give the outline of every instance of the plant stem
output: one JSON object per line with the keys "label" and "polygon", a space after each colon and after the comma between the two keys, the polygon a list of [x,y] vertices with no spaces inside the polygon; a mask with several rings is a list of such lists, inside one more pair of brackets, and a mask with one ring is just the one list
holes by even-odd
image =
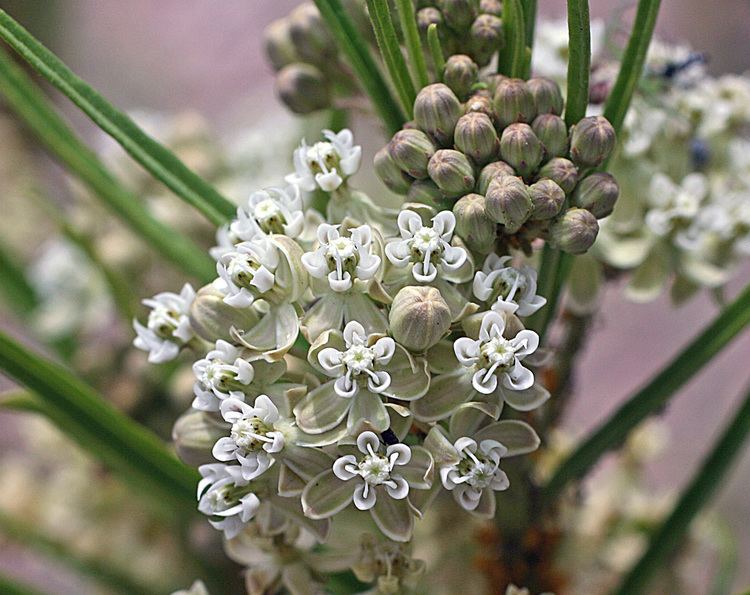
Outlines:
{"label": "plant stem", "polygon": [[398,11],[400,24],[403,34],[408,55],[413,67],[413,72],[416,86],[421,89],[428,85],[429,81],[426,63],[416,20],[416,14],[413,2],[412,0],[396,0],[396,6]]}
{"label": "plant stem", "polygon": [[569,56],[567,74],[567,98],[565,112],[565,122],[568,127],[572,126],[585,116],[589,97],[589,79],[591,54],[590,43],[590,25],[588,0],[567,0],[569,43]]}
{"label": "plant stem", "polygon": [[498,73],[511,77],[521,77],[525,69],[526,61],[526,30],[522,5],[520,0],[505,0],[503,4],[503,27],[506,46],[499,54],[498,65]]}
{"label": "plant stem", "polygon": [[525,26],[525,43],[527,48],[532,49],[534,40],[537,11],[537,0],[523,0],[522,8],[523,10]]}
{"label": "plant stem", "polygon": [[436,82],[441,82],[443,77],[443,73],[445,66],[445,60],[441,44],[438,33],[437,25],[433,23],[429,25],[427,32],[427,40],[435,72],[435,78]]}

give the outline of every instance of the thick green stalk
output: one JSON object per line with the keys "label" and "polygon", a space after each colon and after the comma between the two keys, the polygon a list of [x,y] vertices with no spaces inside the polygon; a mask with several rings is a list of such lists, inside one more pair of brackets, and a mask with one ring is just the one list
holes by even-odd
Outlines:
{"label": "thick green stalk", "polygon": [[441,82],[445,65],[445,61],[441,43],[439,38],[437,26],[435,23],[429,25],[427,32],[427,40],[435,72],[436,82]]}
{"label": "thick green stalk", "polygon": [[664,406],[671,397],[750,323],[750,285],[731,304],[724,309],[704,331],[676,356],[669,364],[594,431],[558,468],[545,488],[546,498],[550,501],[558,495],[568,483],[585,475],[604,453],[617,447],[638,424]]}
{"label": "thick green stalk", "polygon": [[398,11],[400,24],[409,58],[413,67],[414,80],[417,88],[421,89],[429,84],[428,73],[423,49],[416,19],[416,12],[412,0],[396,0],[396,6]]}
{"label": "thick green stalk", "polygon": [[671,514],[652,535],[647,549],[625,578],[616,592],[620,595],[636,595],[644,592],[650,580],[659,568],[669,563],[669,558],[675,551],[685,536],[693,519],[709,501],[734,463],[750,433],[750,393],[749,391],[739,409],[681,495]]}
{"label": "thick green stalk", "polygon": [[340,0],[314,0],[322,16],[336,40],[339,47],[354,70],[361,83],[390,134],[397,132],[406,120],[400,107],[393,97],[368,47],[343,7]]}
{"label": "thick green stalk", "polygon": [[567,12],[569,39],[569,55],[567,75],[567,94],[565,114],[565,120],[568,127],[572,126],[585,116],[589,97],[589,82],[591,51],[590,44],[590,24],[588,0],[567,0]]}
{"label": "thick green stalk", "polygon": [[158,252],[180,267],[184,272],[205,282],[215,277],[214,265],[208,254],[186,237],[151,216],[136,196],[122,187],[96,156],[73,132],[56,112],[38,88],[4,51],[0,50],[0,87],[9,104],[28,127],[56,158],[93,191],[107,207],[120,217],[126,225]]}
{"label": "thick green stalk", "polygon": [[114,107],[84,81],[75,75],[59,58],[45,47],[25,29],[4,11],[0,10],[0,36],[35,69],[82,110],[92,121],[113,138],[138,162],[148,171],[181,198],[204,214],[209,220],[218,225],[234,217],[235,206],[209,184],[189,169],[170,151],[149,136],[126,115]]}
{"label": "thick green stalk", "polygon": [[367,5],[372,26],[382,57],[407,117],[411,117],[413,106],[416,93],[410,77],[408,68],[404,59],[390,13],[390,7],[387,0],[367,0]]}
{"label": "thick green stalk", "polygon": [[505,47],[499,52],[498,73],[511,77],[521,77],[524,72],[527,60],[526,49],[526,30],[522,5],[520,0],[505,0],[503,4],[503,26],[505,41]]}
{"label": "thick green stalk", "polygon": [[545,244],[543,249],[539,272],[538,293],[547,299],[547,304],[530,318],[528,326],[539,334],[542,341],[545,337],[550,326],[556,315],[563,286],[573,264],[573,256]]}

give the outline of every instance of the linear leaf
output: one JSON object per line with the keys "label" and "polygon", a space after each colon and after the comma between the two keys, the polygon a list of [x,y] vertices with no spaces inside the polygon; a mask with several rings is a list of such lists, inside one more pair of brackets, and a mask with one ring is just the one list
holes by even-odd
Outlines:
{"label": "linear leaf", "polygon": [[441,82],[445,65],[443,50],[438,33],[437,24],[433,23],[429,25],[427,32],[427,40],[435,72],[436,82]]}
{"label": "linear leaf", "polygon": [[498,73],[511,77],[521,77],[525,69],[526,59],[526,31],[523,10],[520,0],[508,0],[503,2],[503,11],[502,15],[505,43],[505,47],[500,51],[498,63]]}
{"label": "linear leaf", "polygon": [[590,24],[588,0],[567,0],[567,17],[569,37],[569,56],[567,74],[567,95],[565,113],[565,120],[568,127],[572,126],[585,116],[589,98],[589,80],[591,53],[590,40]]}
{"label": "linear leaf", "polygon": [[170,151],[150,137],[127,116],[113,106],[88,84],[73,73],[58,57],[39,42],[24,28],[4,11],[0,10],[0,36],[33,67],[80,108],[89,118],[114,139],[143,167],[181,198],[204,214],[209,220],[218,225],[232,218],[236,207],[204,180],[189,169]]}
{"label": "linear leaf", "polygon": [[421,89],[429,84],[428,73],[423,49],[416,19],[416,11],[412,0],[396,0],[396,5],[398,12],[400,25],[402,30],[409,58],[413,66],[416,86]]}
{"label": "linear leaf", "polygon": [[0,592],[4,595],[44,595],[41,591],[21,583],[15,579],[9,577],[0,573]]}
{"label": "linear leaf", "polygon": [[537,0],[522,0],[522,7],[524,16],[525,28],[525,44],[529,49],[533,48],[537,11]]}
{"label": "linear leaf", "polygon": [[10,249],[0,242],[0,268],[3,272],[0,284],[0,294],[10,307],[21,317],[29,316],[38,303],[38,298],[34,289],[27,280],[23,265],[17,259],[15,254],[11,253]]}

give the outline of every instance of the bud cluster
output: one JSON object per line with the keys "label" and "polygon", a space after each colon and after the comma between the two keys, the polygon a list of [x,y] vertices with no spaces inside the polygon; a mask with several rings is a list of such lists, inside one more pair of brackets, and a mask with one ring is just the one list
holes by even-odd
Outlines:
{"label": "bud cluster", "polygon": [[586,117],[569,129],[562,118],[564,103],[559,86],[548,78],[532,78],[527,81],[494,75],[480,79],[477,65],[466,55],[454,55],[446,62],[443,83],[431,84],[420,91],[414,103],[414,121],[397,133],[375,157],[375,168],[382,181],[393,191],[406,196],[409,202],[426,204],[438,210],[451,209],[456,217],[456,232],[471,250],[481,255],[497,249],[501,252],[517,247],[529,253],[534,239],[544,238],[557,248],[573,254],[586,253],[596,238],[599,228],[597,220],[611,214],[620,189],[613,175],[595,171],[609,156],[615,146],[615,132],[609,122],[601,116]]}

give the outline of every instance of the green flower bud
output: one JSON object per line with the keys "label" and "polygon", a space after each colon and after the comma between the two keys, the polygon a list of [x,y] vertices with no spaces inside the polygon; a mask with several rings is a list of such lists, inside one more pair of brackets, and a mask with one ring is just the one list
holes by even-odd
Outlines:
{"label": "green flower bud", "polygon": [[395,162],[391,156],[387,145],[378,151],[374,158],[374,168],[376,173],[385,186],[395,193],[401,195],[405,195],[409,191],[412,184],[412,178],[405,174]]}
{"label": "green flower bud", "polygon": [[520,123],[515,123],[510,125],[503,131],[500,142],[500,154],[503,160],[515,168],[517,173],[526,178],[536,171],[543,157],[543,146],[528,124]]}
{"label": "green flower bud", "polygon": [[462,100],[468,97],[474,84],[478,82],[478,67],[469,56],[458,54],[449,57],[445,64],[443,75],[443,80],[448,87],[455,93],[458,98]]}
{"label": "green flower bud", "polygon": [[444,22],[442,14],[436,7],[426,7],[417,11],[416,18],[418,28],[422,34],[426,36],[429,26],[433,24],[437,25],[439,31],[442,27],[441,26]]}
{"label": "green flower bud", "polygon": [[596,217],[588,210],[577,208],[570,208],[549,227],[549,240],[552,246],[571,254],[583,254],[592,246],[598,234],[599,227]]}
{"label": "green flower bud", "polygon": [[416,98],[414,106],[414,118],[419,128],[430,135],[440,147],[452,146],[455,125],[462,114],[462,107],[457,97],[449,87],[440,83],[427,86],[420,91]]}
{"label": "green flower bud", "polygon": [[502,3],[498,0],[480,0],[480,13],[485,14],[490,14],[498,17],[502,17]]}
{"label": "green flower bud", "polygon": [[508,79],[508,77],[504,75],[495,73],[486,74],[481,76],[481,81],[485,83],[490,94],[490,96],[494,98],[494,95],[497,89],[501,82]]}
{"label": "green flower bud", "polygon": [[431,140],[424,132],[414,129],[406,129],[398,132],[394,135],[388,146],[389,153],[395,163],[405,172],[413,178],[422,179],[428,177],[427,166],[429,161],[435,151],[435,147]]}
{"label": "green flower bud", "polygon": [[480,14],[471,25],[470,34],[470,43],[472,55],[480,66],[486,66],[490,61],[492,57],[498,50],[502,49],[505,43],[502,21],[499,17],[492,14]]}
{"label": "green flower bud", "polygon": [[453,207],[453,212],[456,217],[456,231],[469,248],[485,255],[490,252],[495,242],[497,228],[496,223],[489,219],[485,211],[485,197],[479,194],[471,193],[460,198]]}
{"label": "green flower bud", "polygon": [[429,161],[428,168],[429,176],[444,193],[449,196],[457,196],[473,190],[475,180],[473,168],[467,157],[461,152],[450,149],[441,149],[436,152]]}
{"label": "green flower bud", "polygon": [[554,157],[567,155],[568,149],[568,132],[566,124],[562,118],[553,114],[542,114],[536,118],[532,124],[532,128],[535,133],[541,142],[545,150],[545,156],[549,158]]}
{"label": "green flower bud", "polygon": [[533,205],[533,210],[530,218],[533,220],[544,220],[551,219],[559,213],[565,201],[565,193],[560,186],[550,179],[545,178],[531,185],[528,189],[530,198]]}
{"label": "green flower bud", "polygon": [[289,29],[289,34],[298,56],[306,62],[320,66],[326,66],[337,56],[337,46],[314,3],[310,2],[298,6],[288,15]]}
{"label": "green flower bud", "polygon": [[475,93],[466,101],[465,108],[466,113],[481,113],[487,115],[490,119],[494,121],[495,114],[491,99],[486,92],[480,92]]}
{"label": "green flower bud", "polygon": [[278,74],[275,82],[278,95],[291,111],[300,114],[306,114],[326,108],[331,106],[331,97],[328,82],[318,68],[309,64],[299,63],[293,63],[281,69]]}
{"label": "green flower bud", "polygon": [[560,186],[566,194],[572,192],[576,185],[578,180],[578,169],[570,160],[558,157],[552,159],[543,166],[538,173],[538,178],[548,178],[552,180]]}
{"label": "green flower bud", "polygon": [[509,234],[516,233],[530,216],[533,208],[527,187],[520,178],[513,176],[502,176],[493,179],[488,188],[485,197],[485,209],[487,214],[492,220],[505,226],[505,232]]}
{"label": "green flower bud", "polygon": [[407,195],[407,202],[419,203],[437,207],[443,203],[444,199],[444,194],[433,181],[427,179],[425,180],[418,180],[413,183],[410,188]]}
{"label": "green flower bud", "polygon": [[518,79],[506,79],[498,83],[494,96],[494,105],[497,115],[498,122],[501,127],[505,127],[515,122],[531,123],[536,115],[536,110],[533,97],[525,81]]}
{"label": "green flower bud", "polygon": [[407,286],[399,291],[392,303],[389,315],[390,328],[394,339],[409,350],[416,352],[422,352],[433,346],[445,336],[450,329],[451,321],[450,309],[437,288],[429,286]]}
{"label": "green flower bud", "polygon": [[480,113],[467,113],[459,119],[455,129],[455,143],[457,148],[470,157],[478,164],[482,165],[497,157],[500,142],[492,122],[487,115]]}
{"label": "green flower bud", "polygon": [[612,213],[614,206],[619,195],[619,186],[616,180],[611,174],[602,172],[595,172],[583,179],[576,187],[571,199],[574,205],[588,210],[598,219],[606,217]]}
{"label": "green flower bud", "polygon": [[486,195],[487,190],[492,180],[498,177],[506,175],[512,176],[516,176],[515,170],[508,164],[502,161],[495,161],[485,166],[480,173],[477,186],[477,190],[479,194]]}
{"label": "green flower bud", "polygon": [[582,119],[572,127],[570,146],[570,154],[573,162],[582,167],[595,167],[601,164],[610,154],[615,146],[616,138],[615,131],[607,119],[601,116],[595,116]]}
{"label": "green flower bud", "polygon": [[178,418],[173,426],[172,437],[178,457],[188,465],[196,466],[216,461],[212,454],[212,448],[219,439],[228,434],[229,430],[228,424],[224,423],[217,415],[202,411],[190,410]]}
{"label": "green flower bud", "polygon": [[264,45],[267,57],[276,71],[291,63],[299,61],[290,35],[288,19],[285,18],[274,21],[265,28],[264,35]]}
{"label": "green flower bud", "polygon": [[446,24],[457,33],[461,34],[467,29],[478,14],[479,4],[478,0],[437,0],[437,6],[441,11]]}
{"label": "green flower bud", "polygon": [[229,330],[233,327],[239,330],[251,330],[258,321],[259,317],[253,308],[240,309],[230,306],[223,301],[224,295],[210,284],[203,287],[198,291],[189,311],[189,317],[191,326],[200,337],[212,343],[222,339],[234,342]]}
{"label": "green flower bud", "polygon": [[563,112],[564,102],[561,90],[557,83],[550,79],[542,77],[538,77],[527,80],[527,85],[533,98],[537,114],[554,114],[559,116]]}

